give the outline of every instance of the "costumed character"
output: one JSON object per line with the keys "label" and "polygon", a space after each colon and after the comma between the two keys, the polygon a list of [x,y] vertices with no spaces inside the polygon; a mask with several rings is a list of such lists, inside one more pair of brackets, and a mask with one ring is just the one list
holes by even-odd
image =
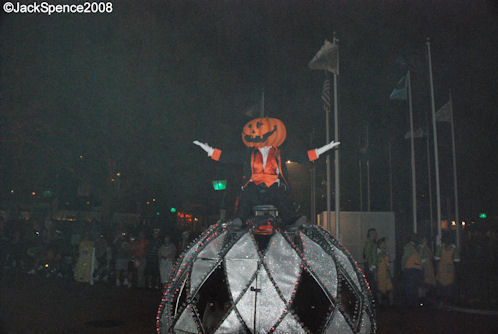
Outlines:
{"label": "costumed character", "polygon": [[[285,225],[299,225],[305,222],[306,218],[302,217],[296,220],[294,207],[288,193],[288,185],[285,175],[285,166],[282,162],[282,156],[279,146],[286,140],[286,128],[281,120],[274,118],[256,118],[245,124],[241,134],[243,143],[250,149],[250,164],[247,164],[247,153],[241,156],[240,152],[226,152],[210,146],[206,143],[196,141],[192,142],[201,147],[213,160],[223,162],[245,162],[245,174],[235,219],[232,221],[233,226],[239,226],[250,216],[253,205],[271,204],[276,206]],[[340,144],[333,141],[323,147],[309,150],[306,155],[292,159],[298,161],[306,160],[314,161],[322,154]]]}

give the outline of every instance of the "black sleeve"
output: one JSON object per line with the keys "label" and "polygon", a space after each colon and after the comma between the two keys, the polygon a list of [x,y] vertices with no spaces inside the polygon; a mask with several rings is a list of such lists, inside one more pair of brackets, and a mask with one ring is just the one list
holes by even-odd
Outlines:
{"label": "black sleeve", "polygon": [[227,151],[221,150],[221,154],[220,157],[219,162],[225,163],[229,163],[242,164],[247,160],[250,159],[250,153],[246,150],[231,151]]}

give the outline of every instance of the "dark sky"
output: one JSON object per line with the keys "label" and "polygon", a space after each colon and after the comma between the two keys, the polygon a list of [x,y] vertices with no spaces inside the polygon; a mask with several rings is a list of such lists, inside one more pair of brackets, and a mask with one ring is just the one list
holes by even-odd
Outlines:
{"label": "dark sky", "polygon": [[[430,36],[431,42],[436,109],[443,105],[452,91],[455,117],[460,211],[464,219],[474,218],[481,210],[497,215],[498,185],[496,148],[498,99],[497,95],[498,7],[491,1],[286,1],[114,1],[112,14],[3,15],[1,19],[0,71],[1,89],[2,193],[7,193],[22,177],[25,187],[53,187],[62,165],[84,179],[97,180],[110,169],[124,171],[133,176],[137,197],[162,192],[168,201],[195,201],[205,195],[206,181],[223,173],[190,143],[196,138],[222,148],[242,149],[239,132],[247,119],[243,112],[258,101],[261,90],[265,90],[265,109],[268,115],[282,119],[288,127],[288,138],[284,148],[302,150],[310,148],[310,134],[314,132],[313,147],[324,142],[324,119],[320,103],[320,92],[324,74],[307,69],[307,64],[326,38],[331,40],[335,31],[340,42],[339,98],[343,201],[352,201],[348,208],[357,210],[359,205],[358,154],[360,138],[368,124],[372,173],[372,209],[388,210],[388,141],[393,142],[393,172],[396,210],[407,213],[410,208],[409,142],[402,138],[408,129],[408,111],[404,103],[389,101],[389,94],[406,70],[400,59],[408,59],[412,67],[415,126],[424,126],[430,107],[425,41]],[[439,127],[442,202],[446,213],[452,194],[451,150],[448,125],[443,123]],[[418,194],[427,198],[427,158],[425,141],[416,141]],[[427,200],[421,199],[420,214],[427,216]],[[77,165],[80,154],[89,158],[85,166]]]}

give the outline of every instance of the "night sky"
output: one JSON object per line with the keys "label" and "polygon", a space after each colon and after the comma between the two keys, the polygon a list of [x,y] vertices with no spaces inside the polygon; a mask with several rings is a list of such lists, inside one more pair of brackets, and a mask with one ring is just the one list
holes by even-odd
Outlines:
{"label": "night sky", "polygon": [[[117,209],[130,210],[146,200],[157,196],[167,207],[211,203],[210,179],[226,177],[237,179],[239,166],[221,166],[209,160],[191,141],[197,139],[224,149],[244,149],[240,137],[241,128],[249,119],[244,113],[257,104],[264,88],[266,114],[283,120],[289,132],[283,150],[304,150],[324,144],[325,127],[320,95],[324,74],[319,71],[310,71],[307,65],[326,39],[331,40],[335,31],[340,47],[339,103],[341,150],[341,205],[347,210],[359,210],[358,152],[368,126],[372,189],[372,210],[387,211],[389,207],[389,187],[388,142],[392,142],[394,209],[402,217],[410,217],[410,146],[404,135],[409,129],[407,103],[389,100],[390,93],[409,66],[412,71],[415,127],[424,127],[430,111],[430,95],[425,43],[427,37],[431,37],[431,44],[436,110],[448,101],[448,91],[452,91],[455,120],[460,212],[463,219],[476,219],[480,211],[498,216],[498,164],[496,152],[498,115],[498,6],[492,1],[286,1],[114,1],[112,14],[2,14],[0,28],[0,138],[1,198],[3,207],[12,198],[10,190],[15,189],[16,198],[24,199],[23,195],[49,188],[66,197],[81,184],[87,184],[95,198],[109,197],[120,183]],[[438,123],[443,218],[453,215],[453,199],[450,131],[447,123]],[[428,218],[427,152],[424,139],[416,139],[419,217]]]}

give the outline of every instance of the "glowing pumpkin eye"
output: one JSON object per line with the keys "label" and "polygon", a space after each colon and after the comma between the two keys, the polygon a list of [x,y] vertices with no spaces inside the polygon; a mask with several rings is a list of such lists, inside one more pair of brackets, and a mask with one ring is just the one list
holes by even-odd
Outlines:
{"label": "glowing pumpkin eye", "polygon": [[257,122],[257,128],[260,128],[263,124],[261,122]]}

